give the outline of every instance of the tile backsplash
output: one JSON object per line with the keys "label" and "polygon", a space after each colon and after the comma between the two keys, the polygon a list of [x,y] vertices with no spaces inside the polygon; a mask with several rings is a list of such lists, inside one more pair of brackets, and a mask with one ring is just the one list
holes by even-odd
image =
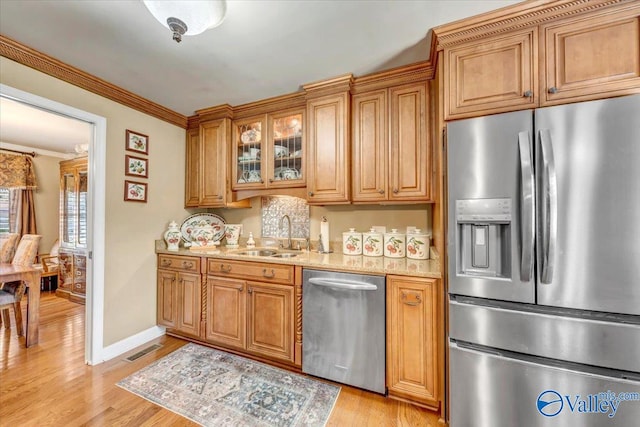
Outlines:
{"label": "tile backsplash", "polygon": [[286,221],[282,223],[283,227],[280,227],[281,221],[285,214],[289,216],[291,221],[291,238],[309,238],[310,226],[309,207],[304,199],[292,197],[283,197],[274,196],[270,197],[261,197],[261,236],[266,237],[287,238],[287,226]]}

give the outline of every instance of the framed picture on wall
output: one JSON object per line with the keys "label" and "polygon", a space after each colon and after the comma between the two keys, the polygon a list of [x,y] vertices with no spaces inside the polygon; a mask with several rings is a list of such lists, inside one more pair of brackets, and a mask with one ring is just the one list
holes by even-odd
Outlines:
{"label": "framed picture on wall", "polygon": [[141,177],[148,178],[148,159],[127,155],[125,155],[125,175],[130,176],[136,176]]}
{"label": "framed picture on wall", "polygon": [[147,184],[145,183],[126,180],[124,182],[124,201],[131,201],[142,202],[146,203],[147,199]]}
{"label": "framed picture on wall", "polygon": [[136,152],[142,154],[148,154],[149,150],[149,136],[133,131],[126,129],[126,150]]}

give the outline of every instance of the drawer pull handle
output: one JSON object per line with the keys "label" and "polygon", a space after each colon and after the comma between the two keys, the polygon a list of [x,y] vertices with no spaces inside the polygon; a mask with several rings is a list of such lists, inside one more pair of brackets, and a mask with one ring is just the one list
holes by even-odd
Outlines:
{"label": "drawer pull handle", "polygon": [[404,292],[402,292],[401,298],[404,304],[412,306],[417,306],[421,304],[421,299],[420,295],[415,295],[415,301],[408,301],[407,298],[407,294]]}
{"label": "drawer pull handle", "polygon": [[182,264],[184,268],[190,269],[194,267],[194,263],[191,261],[183,261]]}
{"label": "drawer pull handle", "polygon": [[231,272],[232,268],[231,264],[230,266],[229,264],[227,268],[226,269],[224,264],[220,264],[220,271],[223,272]]}
{"label": "drawer pull handle", "polygon": [[165,266],[170,266],[171,264],[171,260],[167,259],[163,259],[162,261],[162,265]]}
{"label": "drawer pull handle", "polygon": [[267,274],[267,268],[263,269],[263,277],[268,278],[273,278],[275,277],[275,273],[274,269],[271,269],[271,274]]}

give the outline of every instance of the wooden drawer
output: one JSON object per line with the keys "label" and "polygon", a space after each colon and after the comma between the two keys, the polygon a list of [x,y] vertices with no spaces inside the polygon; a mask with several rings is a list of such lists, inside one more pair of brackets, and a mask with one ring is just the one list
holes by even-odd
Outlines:
{"label": "wooden drawer", "polygon": [[276,264],[256,262],[249,262],[235,261],[216,259],[208,259],[207,264],[207,270],[208,274],[212,275],[233,277],[251,281],[251,280],[263,282],[289,284],[294,284],[294,267],[289,265]]}
{"label": "wooden drawer", "polygon": [[160,254],[158,257],[158,268],[167,269],[197,273],[201,272],[200,271],[200,258],[196,257],[176,256]]}

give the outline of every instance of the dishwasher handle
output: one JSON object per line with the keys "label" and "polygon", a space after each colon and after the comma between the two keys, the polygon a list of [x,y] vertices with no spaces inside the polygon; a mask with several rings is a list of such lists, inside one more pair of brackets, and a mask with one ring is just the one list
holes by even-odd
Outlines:
{"label": "dishwasher handle", "polygon": [[354,290],[363,291],[374,291],[378,289],[376,285],[369,283],[356,281],[344,280],[331,279],[313,278],[309,278],[309,283],[320,286],[329,287],[336,289]]}

